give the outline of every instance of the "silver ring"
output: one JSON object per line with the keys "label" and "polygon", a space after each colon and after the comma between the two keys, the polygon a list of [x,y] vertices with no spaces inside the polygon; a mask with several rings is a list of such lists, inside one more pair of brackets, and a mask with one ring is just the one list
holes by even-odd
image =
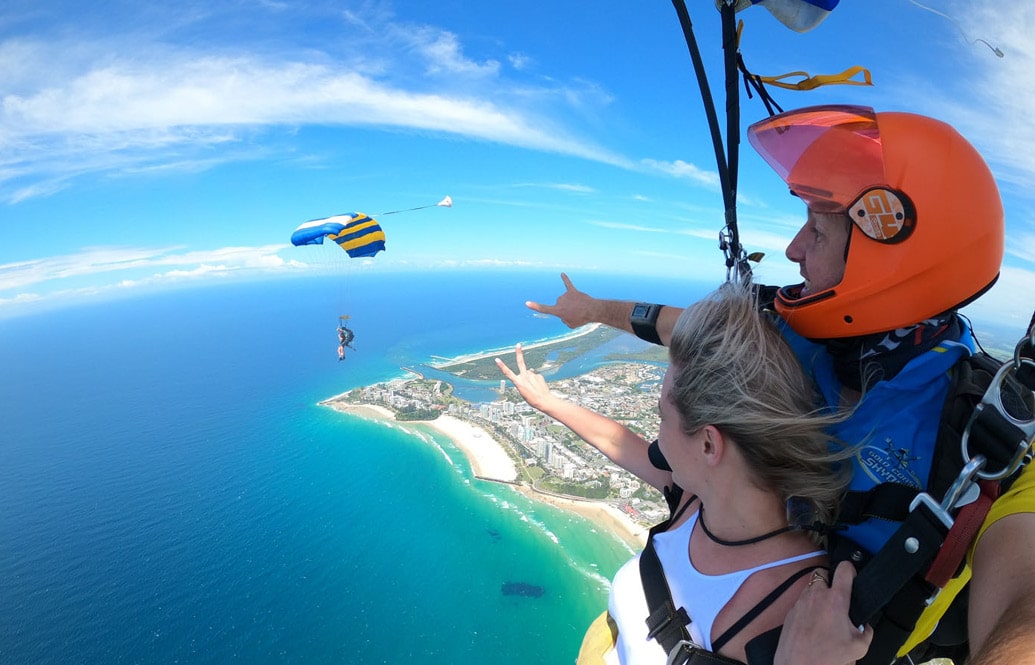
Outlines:
{"label": "silver ring", "polygon": [[814,570],[810,579],[807,585],[807,588],[811,588],[817,581],[821,581],[827,586],[829,586],[829,581],[823,574],[820,570]]}

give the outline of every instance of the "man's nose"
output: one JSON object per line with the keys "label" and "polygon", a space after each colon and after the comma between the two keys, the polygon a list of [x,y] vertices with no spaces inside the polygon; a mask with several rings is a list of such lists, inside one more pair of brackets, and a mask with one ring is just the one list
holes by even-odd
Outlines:
{"label": "man's nose", "polygon": [[805,253],[805,246],[804,235],[807,229],[803,226],[788,245],[785,251],[786,256],[791,262],[800,263],[804,261]]}

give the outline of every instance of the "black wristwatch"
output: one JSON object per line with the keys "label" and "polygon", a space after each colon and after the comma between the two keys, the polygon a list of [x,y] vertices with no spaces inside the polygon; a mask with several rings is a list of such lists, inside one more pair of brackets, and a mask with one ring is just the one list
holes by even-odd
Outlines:
{"label": "black wristwatch", "polygon": [[641,339],[655,344],[662,345],[662,341],[656,329],[656,321],[663,306],[651,303],[637,303],[633,308],[631,315],[629,320],[635,335]]}

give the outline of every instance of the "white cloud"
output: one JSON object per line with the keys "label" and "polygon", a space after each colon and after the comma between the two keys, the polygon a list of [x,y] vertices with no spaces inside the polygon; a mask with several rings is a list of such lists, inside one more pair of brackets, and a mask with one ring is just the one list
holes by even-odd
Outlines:
{"label": "white cloud", "polygon": [[651,159],[643,159],[640,164],[648,170],[661,173],[681,179],[686,179],[711,188],[718,188],[719,184],[718,174],[714,171],[703,169],[693,164],[678,159],[670,162]]}
{"label": "white cloud", "polygon": [[225,276],[234,269],[224,265],[210,265],[204,264],[189,270],[174,270],[155,275],[151,281],[191,279],[214,276]]}
{"label": "white cloud", "polygon": [[1029,323],[1035,308],[1035,294],[1032,290],[1032,286],[1035,282],[1035,269],[1011,267],[1003,267],[998,281],[993,287],[972,304],[966,307],[963,311],[977,322],[983,321],[1017,329],[1018,335],[1023,334]]}
{"label": "white cloud", "polygon": [[596,189],[592,187],[585,185],[569,183],[554,183],[546,186],[553,189],[578,193],[589,194],[596,193]]}
{"label": "white cloud", "polygon": [[[370,32],[356,37],[347,57],[319,51],[318,47],[287,53],[239,50],[233,53],[168,46],[156,38],[114,34],[92,41],[87,33],[71,41],[35,39],[0,42],[0,81],[8,84],[0,104],[0,197],[16,202],[53,193],[84,173],[209,168],[224,161],[254,158],[246,141],[251,133],[305,124],[390,127],[460,135],[474,139],[569,155],[630,168],[629,162],[564,128],[555,117],[605,103],[599,90],[578,81],[566,87],[553,81],[538,90],[503,79],[498,61],[468,58],[456,34],[433,27],[392,23],[387,17],[346,12],[341,18]],[[219,145],[219,159],[202,151]]]}
{"label": "white cloud", "polygon": [[532,64],[533,60],[528,55],[521,53],[511,53],[507,58],[510,65],[516,70],[523,70],[528,68]]}
{"label": "white cloud", "polygon": [[1005,250],[1006,254],[1030,263],[1035,255],[1035,231],[1029,231],[1023,233],[1008,235]]}
{"label": "white cloud", "polygon": [[[177,267],[173,270],[155,275],[149,281],[164,277],[181,277],[193,274],[197,275],[221,271],[294,269],[305,265],[295,261],[286,261],[276,253],[288,246],[279,244],[256,247],[229,247],[203,251],[182,251],[182,247],[152,248],[101,247],[86,248],[79,253],[0,265],[0,292],[22,289],[32,286],[74,278],[80,279],[103,274],[134,272],[149,272],[162,267]],[[128,278],[122,282],[135,280]]]}
{"label": "white cloud", "polygon": [[[952,76],[946,79],[934,79],[906,68],[898,80],[884,81],[886,98],[894,101],[894,106],[930,115],[949,122],[973,143],[989,163],[1000,182],[1023,189],[1028,188],[1035,173],[1035,125],[1028,120],[1035,101],[1035,87],[1028,84],[1035,69],[1035,43],[1029,36],[1035,32],[1035,2],[1004,2],[996,0],[956,0],[941,7],[954,23],[945,22],[946,42],[959,44]],[[1002,50],[1004,57],[996,57],[989,48],[977,39],[982,39]]]}
{"label": "white cloud", "polygon": [[593,226],[615,230],[655,233],[676,233],[672,229],[656,227],[651,227],[635,224],[619,222],[614,222],[599,220],[592,220],[587,223]]}
{"label": "white cloud", "polygon": [[10,297],[0,297],[0,312],[6,307],[21,305],[24,305],[40,301],[43,297],[39,294],[33,293],[23,293]]}
{"label": "white cloud", "polygon": [[462,49],[455,34],[430,27],[422,27],[405,33],[410,39],[413,48],[424,57],[427,63],[427,71],[431,74],[455,74],[485,76],[493,76],[499,73],[500,65],[498,61],[490,60],[478,63],[463,56]]}
{"label": "white cloud", "polygon": [[989,54],[982,61],[982,70],[969,83],[974,86],[972,99],[981,100],[978,105],[971,103],[966,125],[977,134],[975,138],[989,160],[1003,167],[998,174],[1001,178],[1028,188],[1035,173],[1035,125],[1028,120],[1035,101],[1035,89],[1029,84],[1035,67],[1035,44],[1031,38],[1035,28],[1035,2],[1015,2],[1004,8],[1003,3],[992,0],[961,4],[969,38],[983,37],[1003,51],[1005,57],[997,58]]}
{"label": "white cloud", "polygon": [[515,183],[512,187],[525,188],[539,188],[588,194],[592,193],[596,193],[596,189],[590,186],[574,183]]}
{"label": "white cloud", "polygon": [[[285,260],[277,254],[288,246],[279,244],[254,247],[229,247],[200,251],[182,251],[183,247],[147,248],[113,247],[93,247],[74,254],[0,265],[0,318],[17,315],[44,307],[55,307],[74,302],[187,282],[202,282],[221,279],[248,278],[309,270],[311,266],[295,260]],[[355,261],[356,269],[363,269],[363,261]]]}

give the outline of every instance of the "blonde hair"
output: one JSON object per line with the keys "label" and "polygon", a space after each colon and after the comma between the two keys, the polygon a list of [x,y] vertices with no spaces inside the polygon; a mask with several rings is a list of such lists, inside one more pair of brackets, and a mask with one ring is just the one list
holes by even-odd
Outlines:
{"label": "blonde hair", "polygon": [[[727,283],[684,311],[674,328],[670,346],[673,379],[670,399],[681,418],[683,430],[690,435],[711,424],[719,429],[741,452],[758,487],[776,492],[788,505],[791,524],[810,525],[814,522],[831,523],[851,475],[850,452],[843,449],[824,431],[847,415],[818,411],[815,390],[799,361],[771,318],[761,313],[757,299],[749,284]],[[803,500],[808,509],[803,515],[796,515]]]}

